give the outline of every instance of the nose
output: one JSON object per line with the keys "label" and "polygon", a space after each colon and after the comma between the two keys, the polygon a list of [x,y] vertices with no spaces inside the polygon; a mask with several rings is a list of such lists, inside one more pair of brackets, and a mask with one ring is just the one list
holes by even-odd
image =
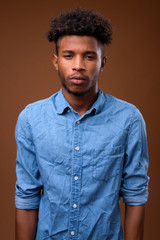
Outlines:
{"label": "nose", "polygon": [[85,70],[85,68],[84,59],[80,56],[76,56],[74,59],[73,63],[72,70],[80,71]]}

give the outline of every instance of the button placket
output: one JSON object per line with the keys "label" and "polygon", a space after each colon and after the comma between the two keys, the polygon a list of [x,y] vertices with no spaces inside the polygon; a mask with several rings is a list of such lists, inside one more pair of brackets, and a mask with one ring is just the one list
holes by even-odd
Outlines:
{"label": "button placket", "polygon": [[[70,212],[70,220],[69,231],[70,235],[69,239],[76,240],[77,238],[78,225],[79,207],[80,191],[81,181],[81,177],[82,165],[81,167],[82,161],[82,155],[81,151],[82,133],[80,125],[74,123],[73,131],[74,131],[73,149],[72,170],[73,175],[72,176],[72,189],[71,193]],[[73,233],[74,231],[74,234],[70,234]]]}

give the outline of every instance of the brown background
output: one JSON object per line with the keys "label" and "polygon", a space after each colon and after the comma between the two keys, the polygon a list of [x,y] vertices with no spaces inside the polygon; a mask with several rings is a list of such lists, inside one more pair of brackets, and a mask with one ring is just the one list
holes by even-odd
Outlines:
{"label": "brown background", "polygon": [[159,154],[159,138],[160,134],[159,119],[159,79],[160,75],[159,66],[159,60],[160,56],[159,49],[160,38],[159,29],[160,25],[159,10],[159,0],[129,0],[115,1],[107,0],[103,1],[99,0],[95,2],[88,0],[84,0],[78,1],[74,0],[51,0],[6,1],[1,1],[0,12],[0,67],[1,71],[0,86],[1,91],[0,95],[1,99],[0,104],[1,121],[0,144],[1,148],[0,175],[0,239],[9,240],[14,239],[14,195],[15,173],[16,143],[15,145],[14,134],[16,121],[19,113],[28,103],[47,97],[59,90],[60,86],[57,75],[52,66],[51,59],[53,51],[53,44],[46,41],[45,34],[49,26],[49,20],[52,15],[56,15],[62,11],[68,9],[72,9],[76,6],[94,8],[106,17],[110,19],[114,29],[114,37],[113,44],[106,51],[108,58],[108,63],[106,68],[100,78],[99,86],[106,92],[135,104],[141,111],[145,119],[147,126],[150,163],[149,174],[151,178],[150,183],[150,195],[146,210],[145,231],[145,240],[153,240],[159,238],[159,219],[160,209],[159,205],[160,197],[159,184],[160,178],[159,169],[160,165]]}

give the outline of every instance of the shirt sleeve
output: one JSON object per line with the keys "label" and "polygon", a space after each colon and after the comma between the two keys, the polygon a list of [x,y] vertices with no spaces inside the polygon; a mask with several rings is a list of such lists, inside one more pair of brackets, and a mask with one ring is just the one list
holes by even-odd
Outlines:
{"label": "shirt sleeve", "polygon": [[147,201],[148,197],[148,185],[149,177],[147,176],[148,164],[148,149],[147,144],[146,129],[144,120],[140,112],[136,109],[135,109],[134,113],[133,111],[132,119],[129,130],[128,135],[125,154],[125,158],[122,179],[121,192],[123,199],[124,202],[129,205],[141,205],[145,203]]}
{"label": "shirt sleeve", "polygon": [[31,131],[28,121],[27,116],[27,108],[23,110],[19,116],[16,127],[15,135],[17,146],[16,170],[17,179],[16,183],[15,200],[15,204],[16,208],[23,209],[37,209],[39,206],[41,188],[42,188],[41,180],[37,162],[36,158],[35,149],[32,138]]}

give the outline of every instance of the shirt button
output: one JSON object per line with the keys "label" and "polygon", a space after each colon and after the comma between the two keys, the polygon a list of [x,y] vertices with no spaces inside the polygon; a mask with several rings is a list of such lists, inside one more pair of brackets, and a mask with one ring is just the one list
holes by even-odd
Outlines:
{"label": "shirt button", "polygon": [[73,236],[75,234],[74,231],[71,231],[71,235]]}
{"label": "shirt button", "polygon": [[72,110],[69,109],[66,111],[70,112]]}
{"label": "shirt button", "polygon": [[73,178],[77,181],[78,180],[78,176],[76,176]]}
{"label": "shirt button", "polygon": [[75,204],[73,204],[73,208],[77,208],[77,205]]}
{"label": "shirt button", "polygon": [[78,146],[75,148],[78,152],[80,148]]}
{"label": "shirt button", "polygon": [[79,120],[75,122],[78,124],[81,122]]}

